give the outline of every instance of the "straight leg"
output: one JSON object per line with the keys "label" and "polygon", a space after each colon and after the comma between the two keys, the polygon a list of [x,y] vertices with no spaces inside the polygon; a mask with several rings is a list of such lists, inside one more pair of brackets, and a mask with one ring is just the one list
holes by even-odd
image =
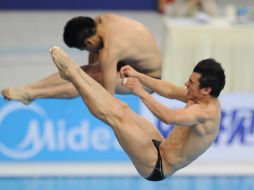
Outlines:
{"label": "straight leg", "polygon": [[153,169],[157,159],[157,151],[152,143],[151,139],[163,140],[163,138],[157,130],[146,120],[138,115],[129,108],[127,104],[119,100],[107,92],[104,88],[88,75],[80,69],[76,63],[62,50],[59,48],[53,48],[51,51],[52,58],[59,71],[61,77],[71,82],[77,90],[90,111],[94,116],[110,125],[114,131],[119,142],[130,158],[138,171],[143,177],[149,176]]}

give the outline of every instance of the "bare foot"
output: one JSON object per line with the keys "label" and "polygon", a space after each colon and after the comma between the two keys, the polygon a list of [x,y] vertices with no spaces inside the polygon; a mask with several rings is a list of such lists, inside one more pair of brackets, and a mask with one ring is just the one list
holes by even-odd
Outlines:
{"label": "bare foot", "polygon": [[1,93],[4,97],[5,100],[16,100],[21,102],[26,105],[30,104],[32,101],[32,100],[29,96],[27,92],[22,88],[6,88],[2,90]]}
{"label": "bare foot", "polygon": [[57,47],[53,47],[50,51],[52,58],[53,61],[57,68],[58,68],[60,76],[64,79],[66,80],[70,80],[71,75],[71,71],[74,69],[79,68],[79,67],[69,55],[64,52],[61,48]]}

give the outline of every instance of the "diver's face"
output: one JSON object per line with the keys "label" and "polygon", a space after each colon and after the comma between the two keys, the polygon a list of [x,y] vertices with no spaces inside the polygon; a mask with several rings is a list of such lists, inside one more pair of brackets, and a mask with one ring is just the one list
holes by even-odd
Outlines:
{"label": "diver's face", "polygon": [[193,100],[194,100],[200,97],[202,94],[200,87],[200,84],[199,79],[201,78],[201,74],[193,72],[189,78],[189,79],[185,84],[185,85],[187,88],[187,95],[188,99]]}

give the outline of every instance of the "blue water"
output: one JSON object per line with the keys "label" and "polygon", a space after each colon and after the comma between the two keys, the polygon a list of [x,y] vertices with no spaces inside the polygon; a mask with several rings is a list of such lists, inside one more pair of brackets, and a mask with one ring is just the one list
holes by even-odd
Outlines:
{"label": "blue water", "polygon": [[31,178],[11,177],[4,177],[0,178],[0,190],[254,190],[254,176],[248,176],[244,177],[243,176],[239,177],[171,177],[159,182],[151,182],[144,179],[140,177],[35,177]]}

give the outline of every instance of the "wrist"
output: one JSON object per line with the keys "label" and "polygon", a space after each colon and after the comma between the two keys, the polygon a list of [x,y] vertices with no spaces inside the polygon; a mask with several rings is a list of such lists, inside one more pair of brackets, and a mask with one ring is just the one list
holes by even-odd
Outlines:
{"label": "wrist", "polygon": [[150,97],[149,93],[148,93],[145,91],[144,91],[138,95],[141,100],[143,101],[147,99],[148,97],[149,95]]}
{"label": "wrist", "polygon": [[142,82],[144,79],[144,75],[146,75],[142,73],[138,73],[137,77],[140,82]]}

